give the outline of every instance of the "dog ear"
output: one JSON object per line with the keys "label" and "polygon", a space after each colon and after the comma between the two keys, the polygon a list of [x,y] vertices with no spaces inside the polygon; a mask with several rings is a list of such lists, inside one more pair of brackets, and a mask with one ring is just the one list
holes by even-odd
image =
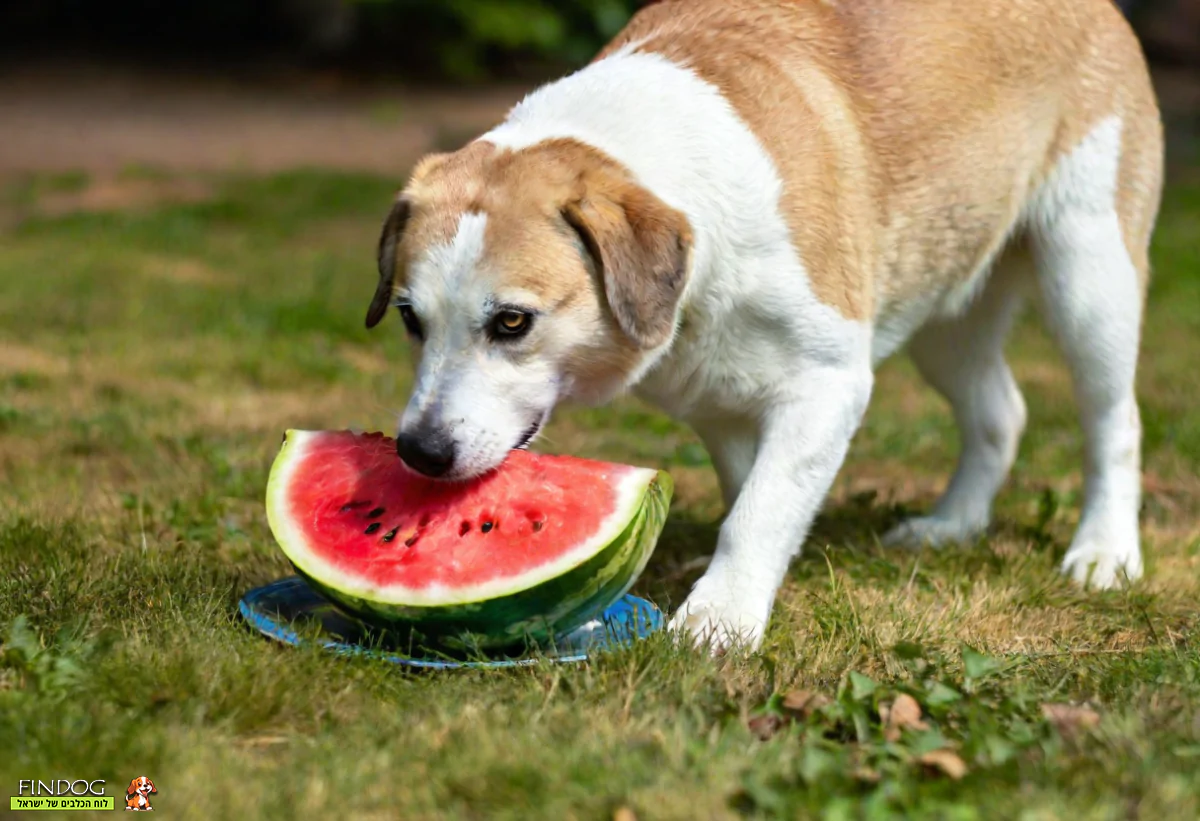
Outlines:
{"label": "dog ear", "polygon": [[384,223],[378,244],[377,257],[379,280],[376,291],[369,307],[366,318],[366,326],[369,330],[374,327],[383,319],[391,302],[395,276],[396,251],[411,213],[411,202],[407,196],[402,194],[395,202]]}
{"label": "dog ear", "polygon": [[157,790],[154,783],[151,779],[147,778],[146,781],[150,788],[150,794],[156,794]]}
{"label": "dog ear", "polygon": [[673,334],[676,310],[688,277],[692,244],[692,232],[686,217],[640,185],[623,180],[615,184],[588,185],[581,197],[565,206],[562,212],[564,219],[578,234],[602,277],[609,308],[622,331],[641,348],[650,349],[665,343]]}
{"label": "dog ear", "polygon": [[136,792],[136,784],[137,778],[132,779],[127,788],[126,793],[127,796],[132,795]]}

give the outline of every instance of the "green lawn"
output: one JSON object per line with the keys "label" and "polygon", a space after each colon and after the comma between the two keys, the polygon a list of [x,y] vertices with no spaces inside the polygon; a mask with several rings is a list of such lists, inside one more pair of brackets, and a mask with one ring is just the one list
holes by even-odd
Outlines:
{"label": "green lawn", "polygon": [[[902,513],[929,505],[954,464],[955,436],[944,405],[899,361],[882,370],[871,414],[802,559],[795,562],[761,655],[714,661],[657,639],[581,666],[426,675],[274,645],[252,633],[234,612],[241,592],[289,572],[268,531],[262,506],[265,477],[285,427],[390,429],[409,387],[408,357],[397,320],[371,336],[361,324],[374,284],[373,245],[395,181],[314,171],[273,177],[199,180],[209,195],[192,204],[40,217],[39,200],[87,187],[87,178],[34,179],[1,193],[12,218],[0,230],[0,779],[1,804],[23,778],[107,778],[111,795],[140,773],[157,781],[156,810],[171,818],[818,818],[1191,819],[1200,817],[1200,479],[1200,385],[1193,371],[1200,355],[1200,188],[1170,190],[1162,217],[1141,375],[1147,480],[1144,528],[1149,577],[1130,591],[1084,596],[1055,574],[1078,515],[1080,441],[1062,365],[1032,320],[1022,326],[1011,351],[1030,406],[1031,425],[990,539],[939,553],[891,553],[875,537]],[[546,449],[667,467],[678,485],[672,520],[638,589],[665,607],[680,603],[712,548],[722,507],[705,453],[691,433],[630,400],[608,410],[563,410],[541,445]],[[918,699],[925,723],[887,734],[878,713],[903,692]],[[1074,719],[1047,721],[1043,704],[1087,705]],[[784,709],[806,691],[831,700],[820,709]],[[965,764],[961,781],[944,771]]]}

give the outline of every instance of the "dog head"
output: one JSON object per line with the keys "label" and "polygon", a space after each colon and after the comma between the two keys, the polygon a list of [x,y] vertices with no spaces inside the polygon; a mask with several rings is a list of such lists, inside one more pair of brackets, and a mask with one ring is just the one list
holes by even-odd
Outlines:
{"label": "dog head", "polygon": [[127,796],[139,795],[144,796],[158,793],[152,780],[145,776],[141,776],[131,780],[126,792]]}
{"label": "dog head", "polygon": [[639,184],[624,166],[583,143],[562,138],[511,151],[480,140],[455,153],[430,156],[420,163],[386,219],[378,249],[380,280],[366,319],[371,328],[395,305],[411,339],[416,357],[416,385],[398,426],[398,451],[410,467],[429,476],[454,480],[467,479],[497,467],[512,449],[523,447],[540,431],[560,398],[602,404],[634,381],[672,340],[690,263],[692,236],[686,217]]}

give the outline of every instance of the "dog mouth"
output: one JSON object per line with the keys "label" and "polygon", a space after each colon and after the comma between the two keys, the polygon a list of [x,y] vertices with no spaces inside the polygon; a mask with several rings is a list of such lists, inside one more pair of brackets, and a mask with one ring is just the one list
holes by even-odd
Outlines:
{"label": "dog mouth", "polygon": [[542,428],[547,420],[549,414],[543,414],[538,420],[525,430],[514,447],[513,450],[527,450],[530,443],[535,438]]}

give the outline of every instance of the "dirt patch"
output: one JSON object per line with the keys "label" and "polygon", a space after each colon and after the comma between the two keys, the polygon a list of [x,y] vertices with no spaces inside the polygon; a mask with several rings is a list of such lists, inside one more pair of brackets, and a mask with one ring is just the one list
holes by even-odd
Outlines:
{"label": "dirt patch", "polygon": [[697,468],[678,466],[672,466],[669,470],[674,483],[673,503],[705,515],[719,515],[723,510],[723,504],[716,472],[711,468]]}
{"label": "dirt patch", "polygon": [[38,198],[35,211],[44,216],[57,217],[80,211],[89,212],[141,209],[153,206],[179,204],[204,201],[212,196],[212,187],[202,180],[186,177],[143,179],[132,179],[115,176],[104,176],[92,180],[78,190],[45,193]]}
{"label": "dirt patch", "polygon": [[291,427],[302,427],[306,424],[315,424],[317,420],[344,418],[362,399],[345,388],[325,392],[318,397],[299,391],[246,391],[214,396],[201,395],[188,385],[176,385],[176,395],[190,406],[188,414],[192,424],[198,430],[210,429],[224,431],[280,433]]}
{"label": "dirt patch", "polygon": [[338,356],[352,367],[362,373],[371,374],[381,374],[398,367],[398,363],[376,349],[365,349],[358,346],[344,345],[338,348]]}
{"label": "dirt patch", "polygon": [[[311,166],[402,175],[421,153],[458,144],[498,122],[527,89],[510,87],[468,91],[418,92],[401,87],[323,86],[310,78],[288,83],[177,76],[162,77],[90,65],[32,66],[11,72],[0,85],[0,111],[4,112],[0,138],[0,175],[77,170],[99,175],[114,174],[132,165],[176,171],[237,171],[264,173]],[[154,186],[91,193],[101,201],[120,201]]]}
{"label": "dirt patch", "polygon": [[50,376],[66,374],[70,367],[69,361],[65,358],[48,353],[39,349],[10,342],[6,342],[0,349],[0,374],[33,373]]}
{"label": "dirt patch", "polygon": [[197,259],[150,256],[143,260],[141,270],[148,277],[178,284],[213,286],[227,284],[216,270]]}
{"label": "dirt patch", "polygon": [[[373,247],[378,240],[383,220],[366,220],[357,216],[353,218],[338,218],[326,220],[308,227],[303,236],[294,239],[296,248],[320,251],[333,247]],[[402,183],[397,182],[397,191]]]}

